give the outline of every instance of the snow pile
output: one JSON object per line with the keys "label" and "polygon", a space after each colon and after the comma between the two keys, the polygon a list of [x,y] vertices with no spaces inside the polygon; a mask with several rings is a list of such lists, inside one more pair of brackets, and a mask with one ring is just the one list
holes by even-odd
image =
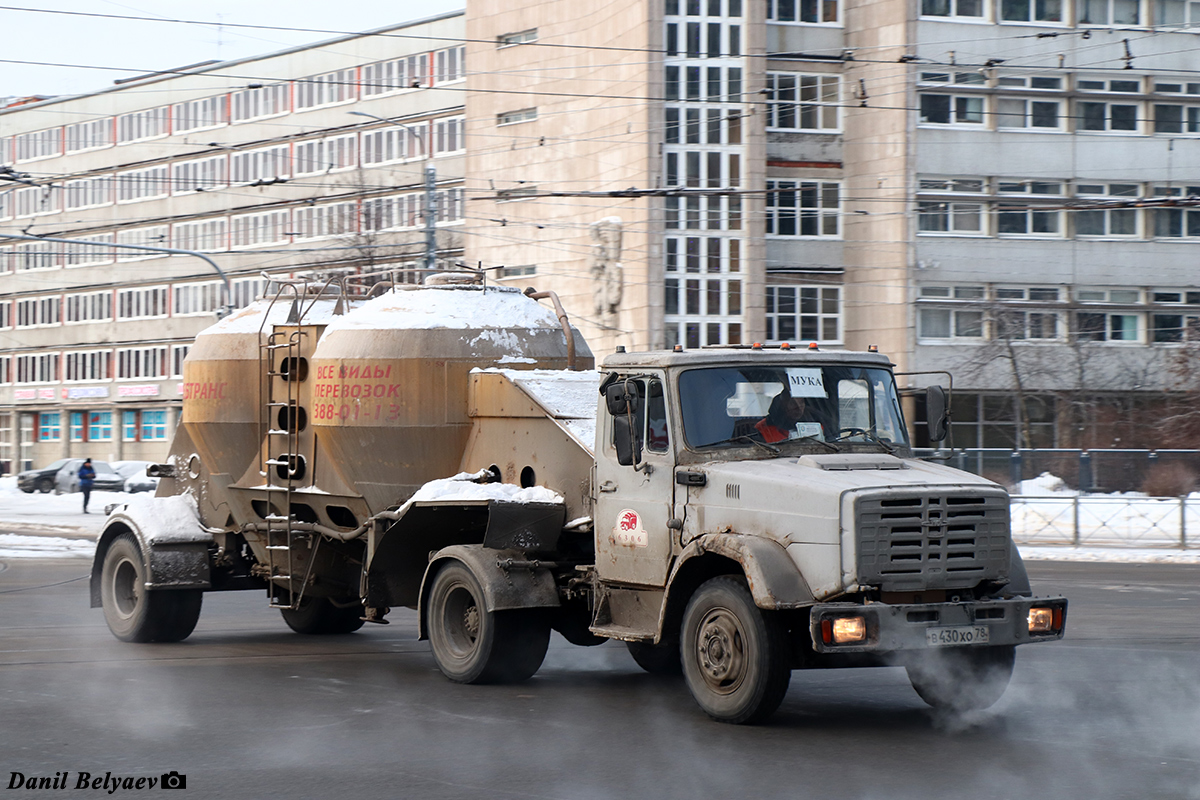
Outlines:
{"label": "snow pile", "polygon": [[522,488],[513,484],[495,483],[479,483],[473,482],[488,477],[489,473],[485,470],[478,473],[460,473],[451,478],[431,481],[420,488],[400,510],[405,511],[413,503],[425,501],[461,501],[496,500],[517,503],[563,503],[563,498],[552,490],[538,486]]}
{"label": "snow pile", "polygon": [[[256,333],[261,329],[266,334],[271,333],[273,325],[286,325],[293,303],[294,295],[285,290],[272,307],[270,298],[259,300],[237,311],[206,329],[205,333],[237,334]],[[319,299],[309,298],[302,301],[301,307],[304,312],[303,324],[327,324],[338,317],[333,313],[337,303],[336,298],[327,298]]]}
{"label": "snow pile", "polygon": [[600,376],[597,371],[543,370],[518,370],[491,368],[472,370],[478,372],[502,374],[520,388],[591,453],[594,447]]}
{"label": "snow pile", "polygon": [[96,544],[90,539],[79,538],[75,539],[49,536],[9,534],[0,534],[0,558],[90,558],[94,555]]}
{"label": "snow pile", "polygon": [[395,290],[368,301],[354,311],[334,320],[327,329],[327,333],[343,330],[364,329],[431,329],[435,328],[498,329],[562,328],[553,312],[524,296],[519,290],[509,287],[470,287],[440,286],[406,290]]}
{"label": "snow pile", "polygon": [[98,536],[105,520],[103,509],[108,504],[125,500],[130,496],[123,493],[93,491],[89,505],[91,512],[85,516],[82,512],[82,495],[77,493],[60,495],[35,493],[28,494],[17,489],[15,476],[0,478],[0,531],[28,533],[32,532],[56,535],[84,534],[94,537]]}
{"label": "snow pile", "polygon": [[1078,492],[1067,487],[1064,481],[1048,472],[1044,472],[1038,477],[1020,482],[1015,493],[1024,496],[1076,496]]}
{"label": "snow pile", "polygon": [[127,504],[113,510],[127,516],[151,543],[187,542],[211,540],[211,535],[205,532],[199,520],[196,503],[191,493],[167,497],[135,497]]}

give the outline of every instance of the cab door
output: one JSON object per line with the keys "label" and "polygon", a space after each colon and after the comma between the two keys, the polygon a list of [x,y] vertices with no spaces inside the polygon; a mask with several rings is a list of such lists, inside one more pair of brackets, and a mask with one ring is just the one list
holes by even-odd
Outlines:
{"label": "cab door", "polygon": [[606,581],[657,587],[665,585],[672,558],[672,532],[666,525],[673,515],[675,486],[674,475],[673,432],[670,428],[666,394],[662,377],[642,375],[620,379],[636,400],[636,407],[629,416],[634,441],[632,463],[620,464],[615,440],[618,435],[630,435],[628,430],[619,431],[612,414],[601,404],[603,418],[597,439],[595,528],[596,566],[599,577]]}

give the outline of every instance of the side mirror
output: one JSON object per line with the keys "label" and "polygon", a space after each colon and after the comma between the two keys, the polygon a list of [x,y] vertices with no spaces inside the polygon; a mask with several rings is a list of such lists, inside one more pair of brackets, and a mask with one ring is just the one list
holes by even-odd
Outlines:
{"label": "side mirror", "polygon": [[614,429],[614,437],[613,442],[617,455],[617,462],[623,466],[632,466],[641,461],[641,443],[635,431],[630,417],[624,414],[618,414],[613,417]]}
{"label": "side mirror", "polygon": [[950,410],[948,405],[946,392],[943,387],[935,385],[927,388],[926,393],[926,414],[930,442],[941,442],[947,438],[951,420]]}
{"label": "side mirror", "polygon": [[627,392],[625,383],[618,381],[605,387],[604,392],[607,409],[610,414],[617,417],[630,414],[636,414],[638,410],[638,394]]}

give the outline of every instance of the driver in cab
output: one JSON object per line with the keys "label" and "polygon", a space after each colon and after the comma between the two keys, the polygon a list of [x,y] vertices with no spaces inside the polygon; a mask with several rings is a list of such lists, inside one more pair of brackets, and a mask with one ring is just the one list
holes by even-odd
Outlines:
{"label": "driver in cab", "polygon": [[755,429],[767,443],[774,443],[790,439],[801,438],[810,435],[820,435],[821,429],[818,423],[809,423],[815,429],[802,431],[797,427],[805,418],[806,410],[806,400],[802,397],[794,397],[786,390],[781,392],[773,398],[768,410],[767,416],[755,423]]}

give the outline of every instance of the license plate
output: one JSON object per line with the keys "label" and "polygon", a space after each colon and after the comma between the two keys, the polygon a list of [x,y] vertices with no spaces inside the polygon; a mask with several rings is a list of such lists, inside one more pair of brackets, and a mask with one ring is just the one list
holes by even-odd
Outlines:
{"label": "license plate", "polygon": [[926,630],[927,642],[928,646],[936,646],[982,644],[987,644],[990,640],[990,629],[986,626],[965,626],[961,627],[946,627],[930,628]]}

